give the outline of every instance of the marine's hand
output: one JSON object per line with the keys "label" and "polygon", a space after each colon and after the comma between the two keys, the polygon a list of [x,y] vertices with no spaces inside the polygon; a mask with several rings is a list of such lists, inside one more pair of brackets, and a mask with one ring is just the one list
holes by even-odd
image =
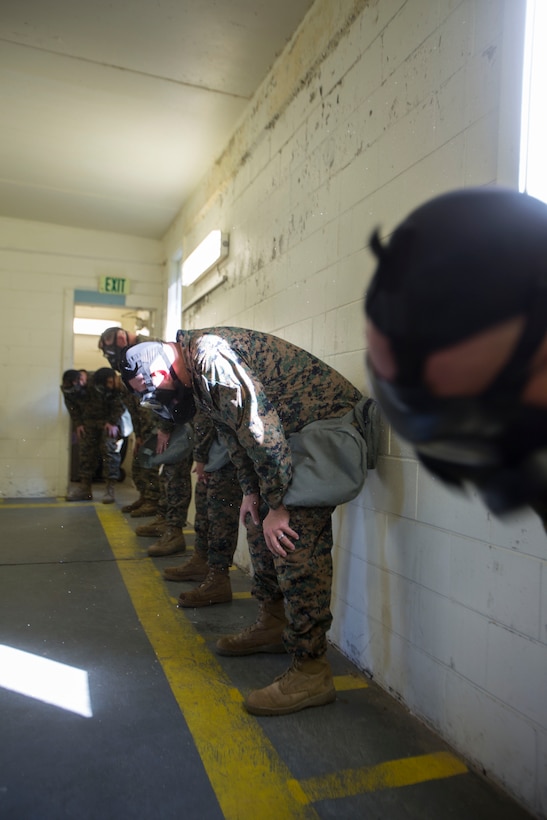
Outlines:
{"label": "marine's hand", "polygon": [[157,439],[156,452],[157,454],[165,452],[167,448],[170,438],[170,434],[160,430],[157,430]]}
{"label": "marine's hand", "polygon": [[267,547],[274,556],[287,557],[287,551],[294,551],[295,547],[293,542],[299,538],[298,533],[291,528],[289,524],[290,517],[287,509],[282,505],[275,510],[271,509],[263,522],[263,531]]}
{"label": "marine's hand", "polygon": [[205,471],[205,463],[201,462],[195,462],[194,467],[192,471],[196,474],[197,481],[201,483],[207,484],[208,475]]}
{"label": "marine's hand", "polygon": [[260,498],[258,493],[252,493],[254,494],[244,495],[242,501],[240,509],[240,523],[245,527],[247,515],[250,515],[252,521],[255,526],[259,526],[260,524],[259,508],[260,504]]}

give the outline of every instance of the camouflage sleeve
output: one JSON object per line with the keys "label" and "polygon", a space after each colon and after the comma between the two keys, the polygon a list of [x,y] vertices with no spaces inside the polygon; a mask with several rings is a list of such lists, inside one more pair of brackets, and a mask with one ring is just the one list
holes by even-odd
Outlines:
{"label": "camouflage sleeve", "polygon": [[124,405],[130,414],[133,426],[133,430],[137,438],[142,438],[142,429],[140,407],[137,397],[126,389],[121,391]]}
{"label": "camouflage sleeve", "polygon": [[269,400],[259,379],[243,362],[216,355],[214,363],[215,371],[208,385],[209,398],[213,405],[215,414],[228,438],[227,442],[232,460],[237,466],[239,480],[244,493],[256,492],[258,486],[260,493],[271,508],[275,509],[280,506],[291,479],[292,471],[291,454],[278,413]]}
{"label": "camouflage sleeve", "polygon": [[167,419],[165,419],[160,416],[155,414],[155,425],[158,431],[160,431],[166,434],[171,435],[176,426],[175,423]]}
{"label": "camouflage sleeve", "polygon": [[118,425],[125,408],[123,403],[121,391],[117,390],[114,390],[109,403],[107,422],[114,425]]}
{"label": "camouflage sleeve", "polygon": [[240,444],[236,436],[230,430],[224,429],[220,433],[220,437],[222,441],[228,449],[230,459],[236,468],[238,480],[244,495],[261,492],[260,483],[252,462],[246,451]]}
{"label": "camouflage sleeve", "polygon": [[74,427],[82,426],[83,422],[81,408],[81,403],[78,398],[65,389],[61,388],[63,395],[65,406],[69,414]]}
{"label": "camouflage sleeve", "polygon": [[211,445],[217,434],[217,432],[212,420],[202,410],[198,409],[193,419],[194,435],[194,450],[193,457],[196,462],[206,463],[208,459],[208,455]]}

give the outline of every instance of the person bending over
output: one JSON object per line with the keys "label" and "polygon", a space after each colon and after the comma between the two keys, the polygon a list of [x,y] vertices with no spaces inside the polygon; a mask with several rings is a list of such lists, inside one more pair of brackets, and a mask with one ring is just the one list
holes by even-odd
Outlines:
{"label": "person bending over", "polygon": [[254,572],[253,595],[260,601],[257,622],[239,634],[223,637],[216,643],[219,654],[244,656],[260,652],[290,652],[293,660],[290,669],[268,687],[251,692],[244,703],[249,712],[260,715],[280,715],[332,702],[336,696],[330,666],[326,659],[327,633],[332,620],[330,601],[332,578],[332,507],[285,506],[283,499],[291,481],[292,463],[287,436],[313,421],[344,416],[362,398],[358,390],[340,374],[305,350],[269,334],[238,328],[221,327],[178,332],[177,343],[146,343],[126,349],[121,372],[128,386],[141,394],[141,400],[157,406],[181,424],[194,416],[196,405],[210,417],[229,450],[243,493],[239,519],[246,526]]}
{"label": "person bending over", "polygon": [[412,444],[419,460],[437,477],[456,488],[474,484],[491,511],[499,516],[529,505],[545,522],[547,510],[547,205],[527,195],[500,188],[460,189],[435,198],[411,212],[384,244],[375,232],[370,243],[378,265],[365,298],[368,343],[367,362],[372,389],[388,421],[399,436]]}

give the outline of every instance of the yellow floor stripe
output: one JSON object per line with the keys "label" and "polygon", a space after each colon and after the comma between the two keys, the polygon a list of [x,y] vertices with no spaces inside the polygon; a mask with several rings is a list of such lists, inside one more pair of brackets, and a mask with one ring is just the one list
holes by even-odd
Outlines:
{"label": "yellow floor stripe", "polygon": [[468,771],[465,765],[448,751],[390,761],[373,767],[358,769],[350,769],[325,776],[302,781],[292,781],[289,785],[290,790],[295,788],[298,795],[303,790],[311,802],[352,796],[385,789],[402,787],[463,774]]}
{"label": "yellow floor stripe", "polygon": [[343,691],[349,691],[359,689],[364,689],[368,687],[368,683],[364,678],[354,674],[347,675],[334,676],[335,689],[340,692]]}
{"label": "yellow floor stripe", "polygon": [[[187,723],[226,820],[254,820],[318,818],[311,804],[320,800],[338,799],[390,788],[397,788],[464,774],[468,771],[463,762],[447,751],[386,762],[377,766],[351,769],[302,781],[295,780],[255,720],[242,709],[243,694],[233,686],[199,634],[175,604],[153,563],[143,559],[136,536],[119,510],[92,502],[109,542],[138,616],[153,647]],[[351,674],[334,677],[337,691],[365,688],[369,685],[362,676]],[[76,505],[68,502],[7,503],[0,499],[3,509]],[[238,593],[235,597],[249,597],[249,593]]]}
{"label": "yellow floor stripe", "polygon": [[44,508],[48,507],[52,508],[65,507],[75,507],[86,506],[90,507],[95,506],[95,502],[91,501],[83,502],[68,502],[63,498],[59,498],[46,502],[33,502],[35,503],[20,502],[22,503],[14,502],[7,503],[1,499],[2,509],[18,509],[23,508],[27,509]]}
{"label": "yellow floor stripe", "polygon": [[309,799],[293,779],[290,791],[287,787],[291,774],[254,718],[247,714],[241,706],[241,694],[234,689],[222,668],[182,611],[174,607],[158,572],[152,562],[126,561],[130,557],[138,556],[134,533],[116,508],[97,506],[96,512],[110,544],[137,614],[156,653],[190,730],[224,816],[228,820],[306,818],[314,818],[318,816],[309,803]]}

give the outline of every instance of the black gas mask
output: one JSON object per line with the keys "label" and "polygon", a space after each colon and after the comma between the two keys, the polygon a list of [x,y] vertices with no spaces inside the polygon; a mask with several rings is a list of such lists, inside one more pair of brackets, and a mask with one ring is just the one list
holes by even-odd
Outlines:
{"label": "black gas mask", "polygon": [[80,381],[80,371],[73,369],[69,369],[63,373],[62,382],[60,388],[64,395],[69,396],[77,396],[83,393],[84,387]]}
{"label": "black gas mask", "polygon": [[[115,391],[115,383],[116,373],[114,369],[105,367],[97,370],[93,375],[92,385],[95,390],[99,393],[106,396],[111,396]],[[109,380],[111,380],[111,385],[107,384]]]}
{"label": "black gas mask", "polygon": [[[121,373],[121,367],[122,355],[128,344],[127,332],[118,327],[111,327],[102,333],[98,343],[98,347],[109,362],[111,368]],[[126,345],[121,347],[117,345],[118,332],[125,334]]]}
{"label": "black gas mask", "polygon": [[[421,463],[438,478],[453,486],[475,485],[488,506],[496,515],[547,500],[547,408],[523,404],[520,397],[532,374],[532,361],[547,333],[547,205],[515,191],[487,188],[457,191],[435,198],[408,215],[385,245],[375,233],[370,245],[379,263],[364,302],[367,316],[387,341],[396,366],[395,380],[382,379],[368,361],[370,384],[384,414],[397,434],[412,444]],[[524,328],[513,352],[491,384],[478,396],[441,398],[433,396],[424,382],[424,368],[429,356],[518,317],[523,319]]]}
{"label": "black gas mask", "polygon": [[61,389],[62,393],[68,397],[72,396],[76,397],[82,395],[85,389],[85,387],[79,383],[74,383],[69,385],[62,384]]}
{"label": "black gas mask", "polygon": [[411,443],[420,462],[436,477],[450,486],[464,489],[467,484],[475,485],[490,510],[496,514],[507,513],[529,504],[535,505],[547,496],[547,410],[491,397],[441,399],[433,397],[423,388],[406,388],[379,378],[369,364],[368,371],[372,391],[389,423],[401,438]]}
{"label": "black gas mask", "polygon": [[101,348],[104,356],[106,357],[109,363],[111,368],[119,372],[121,371],[121,365],[122,355],[125,349],[114,345],[110,346],[104,346]]}

